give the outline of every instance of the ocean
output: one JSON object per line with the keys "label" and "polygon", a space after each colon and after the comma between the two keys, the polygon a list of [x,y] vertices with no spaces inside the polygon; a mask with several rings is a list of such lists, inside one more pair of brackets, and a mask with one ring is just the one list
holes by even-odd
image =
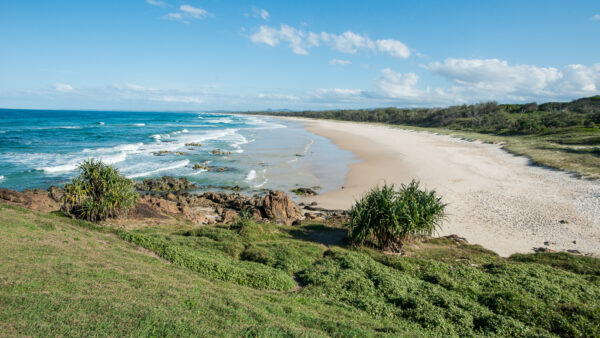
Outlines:
{"label": "ocean", "polygon": [[[78,164],[87,159],[94,158],[117,167],[122,174],[134,180],[152,177],[171,176],[186,177],[206,190],[213,190],[226,186],[239,186],[244,192],[252,193],[267,189],[290,190],[300,186],[307,187],[321,186],[322,192],[335,189],[342,185],[349,165],[353,160],[353,154],[339,148],[327,139],[309,132],[296,122],[259,116],[194,112],[67,111],[51,110],[21,110],[1,109],[0,114],[0,187],[21,190],[28,188],[46,188],[52,185],[65,185],[77,174]],[[215,170],[194,169],[196,163]],[[213,150],[221,150],[224,155],[213,154]],[[217,168],[225,168],[219,173]]]}

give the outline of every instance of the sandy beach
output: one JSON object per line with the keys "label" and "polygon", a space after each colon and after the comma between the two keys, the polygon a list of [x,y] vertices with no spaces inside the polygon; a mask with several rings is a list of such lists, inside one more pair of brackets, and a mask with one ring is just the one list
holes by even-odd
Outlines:
{"label": "sandy beach", "polygon": [[304,198],[305,203],[315,201],[321,206],[327,208],[348,208],[360,196],[371,187],[385,182],[398,184],[407,183],[412,179],[418,179],[429,189],[436,189],[448,204],[449,217],[439,235],[456,234],[467,239],[471,243],[479,244],[504,256],[519,252],[531,252],[533,248],[542,247],[557,251],[566,250],[577,250],[583,253],[600,256],[600,182],[578,179],[567,173],[531,165],[527,158],[509,154],[498,145],[466,141],[450,136],[410,131],[386,126],[322,120],[293,119],[303,124],[310,131],[330,139],[341,148],[354,152],[357,162],[351,165],[343,187],[311,198]]}

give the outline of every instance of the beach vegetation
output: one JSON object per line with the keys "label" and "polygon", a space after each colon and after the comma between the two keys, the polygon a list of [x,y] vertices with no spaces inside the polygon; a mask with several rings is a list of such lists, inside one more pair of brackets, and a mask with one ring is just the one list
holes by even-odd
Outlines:
{"label": "beach vegetation", "polygon": [[135,191],[134,183],[129,179],[121,175],[115,167],[105,164],[99,160],[90,159],[83,162],[79,165],[79,175],[72,180],[72,182],[66,185],[62,203],[62,210],[69,215],[79,218],[94,222],[103,220],[109,217],[115,217],[129,210],[135,203],[139,196]]}
{"label": "beach vegetation", "polygon": [[0,265],[0,336],[169,336],[450,336],[555,336],[592,337],[600,335],[600,285],[596,279],[599,259],[563,253],[524,254],[505,259],[490,251],[455,238],[419,239],[405,245],[405,255],[391,255],[371,248],[350,246],[343,239],[347,230],[321,222],[290,226],[248,221],[240,226],[216,225],[199,227],[182,224],[176,228],[149,225],[134,229],[118,228],[52,214],[39,213],[0,203],[0,235],[3,239],[0,254],[4,259]]}
{"label": "beach vegetation", "polygon": [[430,191],[420,188],[420,183],[414,179],[407,185],[402,184],[398,190],[393,184],[374,187],[355,203],[350,212],[349,233],[352,243],[359,245],[367,244],[376,246],[383,250],[399,251],[404,240],[424,235],[432,235],[441,225],[445,217],[445,205],[434,189]]}
{"label": "beach vegetation", "polygon": [[405,255],[392,255],[367,247],[355,247],[334,239],[343,238],[346,230],[323,222],[289,226],[248,221],[240,226],[218,225],[199,227],[182,225],[177,228],[149,226],[134,229],[118,228],[65,217],[59,214],[45,214],[0,204],[0,235],[3,239],[0,254],[5,258],[0,267],[0,336],[55,336],[84,335],[111,336],[222,335],[245,336],[549,336],[593,337],[600,335],[600,286],[597,279],[598,259],[564,253],[524,254],[505,259],[490,251],[455,238],[420,239],[405,245]]}

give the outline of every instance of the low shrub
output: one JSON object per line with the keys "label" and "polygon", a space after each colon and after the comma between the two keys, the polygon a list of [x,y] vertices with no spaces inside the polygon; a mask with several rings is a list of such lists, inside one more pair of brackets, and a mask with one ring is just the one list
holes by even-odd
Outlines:
{"label": "low shrub", "polygon": [[198,273],[206,278],[226,281],[259,289],[264,289],[286,291],[296,285],[293,279],[284,272],[259,263],[243,261],[239,261],[217,250],[202,249],[194,249],[170,243],[168,240],[158,237],[140,234],[136,234],[120,229],[117,235],[122,239],[141,246],[156,253],[161,257],[176,265],[184,267]]}
{"label": "low shrub", "polygon": [[120,174],[118,170],[114,167],[92,159],[80,163],[79,169],[79,176],[73,179],[71,183],[66,185],[62,208],[65,213],[74,217],[94,222],[117,216],[131,208],[136,202],[138,195],[135,191],[133,182]]}
{"label": "low shrub", "polygon": [[393,184],[373,188],[357,202],[350,210],[349,234],[353,244],[374,244],[380,248],[395,251],[399,251],[402,241],[410,237],[422,235],[430,235],[439,228],[445,217],[445,210],[446,204],[442,203],[441,198],[435,192],[420,189],[418,181],[413,180],[410,184],[401,186],[397,192]]}

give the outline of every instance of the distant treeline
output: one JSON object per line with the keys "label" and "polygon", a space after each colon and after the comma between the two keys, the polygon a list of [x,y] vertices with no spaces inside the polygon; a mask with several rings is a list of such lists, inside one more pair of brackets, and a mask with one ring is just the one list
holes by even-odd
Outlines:
{"label": "distant treeline", "polygon": [[535,103],[519,104],[499,104],[495,102],[491,102],[468,105],[451,106],[446,108],[417,108],[411,109],[390,107],[386,108],[345,110],[308,111],[252,112],[258,114],[329,119],[365,122],[374,122],[407,125],[425,127],[438,127],[498,134],[536,134],[568,127],[589,127],[594,128],[600,124],[600,95],[567,102],[550,102],[539,105]]}

